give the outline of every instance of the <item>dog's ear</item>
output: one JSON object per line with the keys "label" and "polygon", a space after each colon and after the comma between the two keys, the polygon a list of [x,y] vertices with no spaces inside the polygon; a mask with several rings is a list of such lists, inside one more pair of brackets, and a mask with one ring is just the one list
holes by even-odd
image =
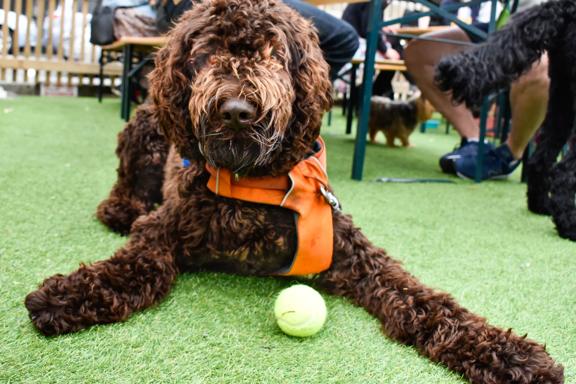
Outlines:
{"label": "dog's ear", "polygon": [[183,15],[175,26],[169,33],[167,37],[167,44],[157,52],[155,59],[155,68],[149,75],[150,85],[150,94],[155,107],[155,115],[161,130],[171,143],[175,145],[182,156],[189,157],[194,157],[192,152],[196,152],[195,139],[192,133],[188,104],[191,96],[191,85],[194,75],[194,65],[191,61],[194,48],[194,40],[205,27],[209,19],[206,4],[197,4]]}
{"label": "dog's ear", "polygon": [[293,106],[294,126],[289,133],[294,135],[293,140],[302,140],[304,144],[309,146],[319,134],[323,113],[329,110],[332,104],[332,88],[328,65],[319,46],[319,39],[316,31],[309,21],[298,15],[290,9],[291,15],[285,19],[287,40],[290,57],[289,69],[291,74],[296,98]]}

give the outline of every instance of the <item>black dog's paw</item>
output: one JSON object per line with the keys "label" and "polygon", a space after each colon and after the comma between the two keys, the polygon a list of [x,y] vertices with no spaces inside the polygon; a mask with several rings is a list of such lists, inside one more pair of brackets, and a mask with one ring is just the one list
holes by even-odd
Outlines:
{"label": "black dog's paw", "polygon": [[576,158],[572,152],[569,152],[568,156],[555,166],[552,173],[552,179],[550,191],[550,207],[553,221],[560,237],[574,241],[576,241],[576,172],[574,171],[576,164]]}
{"label": "black dog's paw", "polygon": [[555,216],[553,218],[556,225],[556,228],[560,237],[573,241],[576,241],[576,214],[573,213],[571,217],[567,215],[561,217]]}
{"label": "black dog's paw", "polygon": [[531,188],[529,184],[527,192],[527,205],[529,210],[535,214],[546,215],[548,216],[551,215],[550,206],[550,198],[547,191],[542,191],[538,188]]}

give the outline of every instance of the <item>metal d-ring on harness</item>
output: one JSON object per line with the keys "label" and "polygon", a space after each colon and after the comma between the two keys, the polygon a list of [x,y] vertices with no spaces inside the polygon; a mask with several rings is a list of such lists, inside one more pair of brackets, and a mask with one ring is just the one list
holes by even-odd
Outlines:
{"label": "metal d-ring on harness", "polygon": [[320,191],[323,196],[328,204],[335,210],[340,212],[342,209],[339,201],[336,196],[322,185],[320,187]]}

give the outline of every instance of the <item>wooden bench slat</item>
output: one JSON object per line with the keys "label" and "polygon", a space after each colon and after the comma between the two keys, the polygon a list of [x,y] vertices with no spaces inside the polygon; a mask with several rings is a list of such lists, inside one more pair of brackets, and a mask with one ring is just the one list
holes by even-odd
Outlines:
{"label": "wooden bench slat", "polygon": [[122,49],[125,45],[132,45],[141,47],[146,48],[155,48],[160,47],[166,44],[167,39],[165,36],[143,37],[138,37],[126,36],[108,45],[102,46],[102,50],[118,50]]}
{"label": "wooden bench slat", "polygon": [[451,26],[430,26],[426,27],[401,27],[394,30],[395,33],[402,34],[413,35],[418,36],[432,32],[437,32],[446,30],[451,29]]}
{"label": "wooden bench slat", "polygon": [[[392,71],[407,71],[404,60],[377,59],[374,66],[375,70]],[[351,63],[354,64],[363,64],[365,60],[363,59],[353,59]]]}

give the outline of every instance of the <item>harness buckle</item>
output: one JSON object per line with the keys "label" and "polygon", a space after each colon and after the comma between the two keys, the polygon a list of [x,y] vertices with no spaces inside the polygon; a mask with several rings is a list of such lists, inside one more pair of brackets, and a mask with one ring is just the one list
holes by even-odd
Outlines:
{"label": "harness buckle", "polygon": [[322,184],[320,187],[320,191],[323,196],[328,204],[334,209],[338,211],[341,211],[341,206],[339,201],[335,195],[324,187]]}

